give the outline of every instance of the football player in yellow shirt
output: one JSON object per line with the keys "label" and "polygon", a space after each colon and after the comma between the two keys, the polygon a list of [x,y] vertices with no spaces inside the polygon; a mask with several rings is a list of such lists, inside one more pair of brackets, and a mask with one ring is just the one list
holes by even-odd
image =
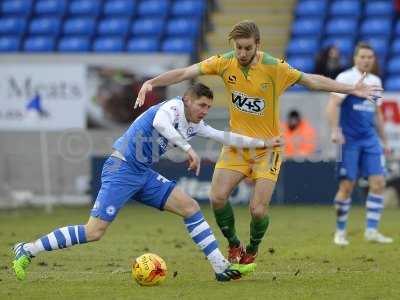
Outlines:
{"label": "football player in yellow shirt", "polygon": [[[241,134],[264,139],[280,136],[279,125],[279,98],[287,88],[297,83],[314,90],[351,94],[374,101],[374,97],[382,90],[380,86],[370,86],[363,83],[364,76],[354,85],[341,83],[319,75],[303,73],[291,67],[286,62],[277,59],[260,50],[260,34],[257,25],[251,21],[242,21],[235,25],[229,34],[229,41],[233,41],[234,51],[225,54],[214,56],[206,60],[187,67],[169,71],[145,82],[139,92],[135,107],[141,106],[144,102],[146,93],[150,91],[155,87],[166,86],[203,75],[218,75],[222,78],[229,93],[230,130]],[[229,244],[229,258],[230,262],[250,263],[255,260],[260,243],[267,230],[269,224],[268,207],[279,173],[281,162],[281,146],[273,149],[241,150],[230,147],[224,147],[215,168],[211,186],[210,199],[217,223]],[[228,200],[231,192],[246,177],[254,180],[254,193],[249,202],[251,218],[250,229],[250,241],[245,248],[236,235],[233,210]]]}

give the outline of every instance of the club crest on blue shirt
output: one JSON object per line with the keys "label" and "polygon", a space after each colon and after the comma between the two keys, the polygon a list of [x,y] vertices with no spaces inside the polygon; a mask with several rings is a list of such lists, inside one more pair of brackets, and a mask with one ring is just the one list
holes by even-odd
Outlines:
{"label": "club crest on blue shirt", "polygon": [[190,137],[194,136],[195,135],[193,127],[189,126],[191,127],[188,127],[187,132],[187,136]]}
{"label": "club crest on blue shirt", "polygon": [[106,208],[106,213],[111,216],[115,214],[116,210],[117,209],[113,206],[111,205]]}

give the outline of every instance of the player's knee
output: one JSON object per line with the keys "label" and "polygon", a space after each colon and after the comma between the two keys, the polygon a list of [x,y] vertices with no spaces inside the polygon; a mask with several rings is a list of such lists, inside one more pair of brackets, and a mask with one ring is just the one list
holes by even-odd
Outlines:
{"label": "player's knee", "polygon": [[347,198],[346,199],[350,197],[353,191],[354,187],[354,183],[350,182],[341,182],[339,186],[339,192],[343,198]]}
{"label": "player's knee", "polygon": [[250,211],[252,218],[256,219],[260,219],[264,218],[267,213],[267,207],[264,205],[250,205]]}
{"label": "player's knee", "polygon": [[184,217],[187,217],[191,216],[200,210],[199,204],[193,199],[187,203],[183,208],[183,213]]}
{"label": "player's knee", "polygon": [[386,184],[384,178],[379,178],[370,182],[370,192],[374,193],[375,194],[382,194],[384,191]]}
{"label": "player's knee", "polygon": [[217,208],[222,207],[223,207],[229,197],[229,193],[222,191],[224,190],[212,189],[210,192],[209,196],[212,206]]}

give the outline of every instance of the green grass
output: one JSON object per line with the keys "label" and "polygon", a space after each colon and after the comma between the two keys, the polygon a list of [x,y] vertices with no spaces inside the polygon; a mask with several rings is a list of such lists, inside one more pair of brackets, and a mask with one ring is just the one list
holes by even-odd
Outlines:
{"label": "green grass", "polygon": [[[272,207],[271,224],[267,236],[262,244],[257,262],[258,266],[255,274],[242,280],[226,283],[216,283],[210,267],[200,251],[192,244],[180,219],[176,216],[139,206],[124,208],[101,241],[64,250],[44,253],[35,258],[28,271],[28,278],[23,282],[17,282],[10,268],[12,258],[9,248],[17,241],[33,239],[60,226],[85,223],[89,208],[56,208],[54,214],[48,215],[41,210],[31,209],[0,211],[0,299],[289,299],[400,299],[399,223],[397,210],[387,210],[383,217],[382,232],[396,238],[392,245],[367,244],[363,239],[364,209],[356,206],[351,211],[349,229],[350,246],[342,248],[333,245],[334,214],[331,207],[309,206]],[[130,262],[132,258],[146,252],[154,252],[166,259],[169,273],[163,285],[155,287],[141,287],[131,281]],[[249,216],[247,207],[235,207],[238,232],[244,240],[248,239]],[[213,216],[208,207],[203,207],[203,211],[214,230],[225,254],[226,243],[217,229]]]}

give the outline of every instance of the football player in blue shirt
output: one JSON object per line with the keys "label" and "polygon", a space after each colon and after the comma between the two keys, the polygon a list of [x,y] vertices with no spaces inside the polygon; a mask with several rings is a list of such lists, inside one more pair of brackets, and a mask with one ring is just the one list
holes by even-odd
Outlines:
{"label": "football player in blue shirt", "polygon": [[22,280],[26,277],[26,269],[32,258],[42,251],[50,251],[99,240],[103,235],[122,207],[132,198],[146,205],[171,212],[184,218],[184,223],[192,239],[201,249],[209,261],[219,281],[227,281],[235,279],[254,271],[255,264],[246,265],[230,264],[220,252],[217,242],[196,201],[186,194],[171,181],[150,168],[167,149],[170,145],[179,147],[186,152],[190,164],[188,169],[196,171],[197,176],[200,170],[200,161],[199,157],[188,142],[195,135],[213,139],[224,144],[239,147],[261,148],[277,146],[281,144],[281,139],[277,137],[266,141],[228,132],[219,131],[205,124],[203,120],[212,104],[213,93],[206,85],[196,84],[188,89],[185,93],[183,99],[175,98],[161,103],[150,108],[137,118],[125,133],[113,144],[113,152],[104,164],[101,178],[102,184],[88,221],[85,225],[76,225],[59,228],[43,236],[35,241],[27,243],[21,242],[14,246],[15,259],[12,263],[17,279]]}
{"label": "football player in blue shirt", "polygon": [[[383,210],[383,194],[385,186],[384,169],[384,150],[388,149],[387,139],[384,132],[382,112],[379,108],[381,102],[378,98],[372,101],[352,95],[336,94],[331,94],[327,110],[328,118],[332,131],[331,138],[334,143],[341,145],[341,151],[337,166],[338,177],[340,181],[338,190],[334,201],[337,215],[334,243],[344,247],[350,243],[346,238],[346,228],[351,201],[351,196],[356,180],[360,176],[368,178],[369,186],[369,192],[366,202],[366,228],[364,236],[366,240],[379,243],[391,243],[393,239],[383,235],[377,230]],[[354,53],[354,67],[339,74],[336,80],[344,83],[353,84],[364,77],[365,84],[382,85],[379,77],[371,73],[375,63],[375,53],[369,45],[364,43],[358,43]]]}

